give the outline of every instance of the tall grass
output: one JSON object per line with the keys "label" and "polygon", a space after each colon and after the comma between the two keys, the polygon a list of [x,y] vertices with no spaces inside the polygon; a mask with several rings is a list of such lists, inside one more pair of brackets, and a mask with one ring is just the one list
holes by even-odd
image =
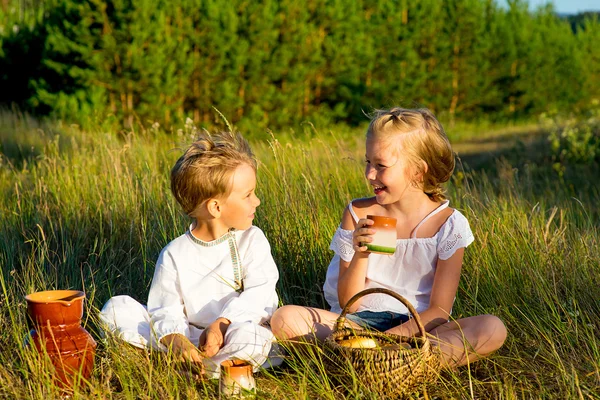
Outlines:
{"label": "tall grass", "polygon": [[[128,294],[145,303],[159,249],[186,230],[189,221],[182,215],[168,190],[168,171],[180,153],[172,150],[192,139],[188,128],[175,135],[82,131],[76,127],[55,124],[48,126],[11,114],[0,115],[0,365],[0,398],[53,398],[61,395],[37,354],[22,345],[28,328],[24,295],[34,291],[59,288],[83,289],[88,297],[84,324],[99,342],[95,369],[89,388],[77,388],[73,398],[215,398],[217,384],[189,379],[164,355],[143,353],[101,335],[97,327],[97,311],[111,295]],[[527,167],[500,161],[485,171],[458,171],[449,187],[451,203],[468,217],[477,240],[467,251],[454,312],[455,317],[492,313],[504,319],[510,335],[503,349],[488,359],[452,372],[444,372],[438,382],[427,389],[429,398],[600,398],[600,322],[600,261],[598,232],[600,193],[597,185],[583,185],[597,176],[597,170],[583,170],[575,178],[557,179],[550,166]],[[314,138],[299,142],[287,140],[252,143],[260,162],[258,194],[262,202],[255,221],[269,239],[281,275],[278,290],[282,302],[325,307],[320,288],[332,253],[327,249],[344,207],[353,198],[370,195],[362,175],[363,137],[342,138],[333,133],[316,133]],[[329,381],[317,348],[312,356],[290,359],[284,368],[258,374],[259,398],[378,398],[359,387],[339,388]]]}

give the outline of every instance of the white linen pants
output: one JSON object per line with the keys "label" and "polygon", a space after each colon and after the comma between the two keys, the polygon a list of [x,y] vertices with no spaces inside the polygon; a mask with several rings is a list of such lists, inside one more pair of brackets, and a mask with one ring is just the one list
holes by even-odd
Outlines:
{"label": "white linen pants", "polygon": [[[220,365],[223,361],[232,359],[245,360],[252,364],[255,372],[261,367],[265,368],[280,365],[282,361],[275,338],[270,329],[251,322],[234,322],[229,325],[224,338],[224,345],[216,355],[203,361],[207,378],[218,378],[220,373]],[[121,339],[139,348],[154,349],[166,351],[166,347],[158,342],[156,336],[152,330],[150,316],[145,306],[141,304],[129,296],[115,296],[108,300],[100,312],[100,317],[107,329]],[[198,345],[200,336],[204,330],[189,324],[189,334],[188,338],[193,344]]]}

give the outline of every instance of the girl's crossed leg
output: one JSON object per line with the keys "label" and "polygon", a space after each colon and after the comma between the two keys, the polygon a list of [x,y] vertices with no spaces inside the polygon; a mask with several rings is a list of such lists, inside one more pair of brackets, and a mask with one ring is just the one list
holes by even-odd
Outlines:
{"label": "girl's crossed leg", "polygon": [[[312,343],[316,339],[321,342],[332,333],[339,315],[335,313],[321,309],[294,305],[287,305],[276,310],[272,317],[270,322],[273,333],[278,340],[289,340]],[[347,321],[353,328],[361,328],[357,324]]]}
{"label": "girl's crossed leg", "polygon": [[437,327],[428,332],[429,337],[434,345],[436,345],[440,348],[442,355],[442,364],[446,367],[454,367],[464,365],[471,363],[492,353],[500,348],[503,344],[507,336],[507,331],[503,322],[497,316],[487,314],[477,316],[469,317],[448,322]]}
{"label": "girl's crossed leg", "polygon": [[[442,354],[442,365],[449,368],[467,364],[485,356],[500,348],[506,339],[507,332],[502,320],[492,315],[480,315],[449,322],[432,329],[428,334],[433,344],[439,346]],[[331,334],[335,326],[339,314],[320,309],[302,306],[288,305],[277,310],[271,320],[271,327],[274,334],[279,340],[288,340],[312,342],[316,339],[321,341]],[[347,321],[353,328],[360,328],[357,324]]]}

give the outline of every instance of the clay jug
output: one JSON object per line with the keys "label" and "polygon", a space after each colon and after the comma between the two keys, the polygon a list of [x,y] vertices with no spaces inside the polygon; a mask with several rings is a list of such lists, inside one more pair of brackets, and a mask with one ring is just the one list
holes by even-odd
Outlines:
{"label": "clay jug", "polygon": [[29,317],[33,323],[34,328],[30,333],[32,342],[38,351],[47,353],[54,367],[54,379],[56,384],[63,388],[71,388],[80,373],[82,378],[89,379],[93,369],[96,343],[92,337],[81,325],[85,295],[83,291],[67,290],[56,290],[32,293],[26,296]]}

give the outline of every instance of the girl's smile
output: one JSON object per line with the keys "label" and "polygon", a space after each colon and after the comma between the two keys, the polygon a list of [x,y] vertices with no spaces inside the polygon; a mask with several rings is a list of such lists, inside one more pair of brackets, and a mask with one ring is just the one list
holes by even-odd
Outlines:
{"label": "girl's smile", "polygon": [[375,195],[377,195],[384,191],[384,190],[388,188],[385,186],[381,186],[373,185],[373,187]]}
{"label": "girl's smile", "polygon": [[373,186],[373,190],[375,193],[375,195],[377,195],[382,192],[386,189],[387,189],[387,186]]}

